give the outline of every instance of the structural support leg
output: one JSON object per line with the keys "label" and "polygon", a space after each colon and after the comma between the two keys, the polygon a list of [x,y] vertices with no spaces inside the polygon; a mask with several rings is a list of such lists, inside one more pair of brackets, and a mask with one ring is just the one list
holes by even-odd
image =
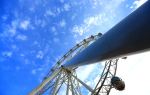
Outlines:
{"label": "structural support leg", "polygon": [[40,85],[29,94],[30,95],[37,95],[37,93],[41,92],[41,91],[48,82],[50,82],[53,78],[57,76],[57,74],[59,74],[61,70],[62,69],[59,69],[56,71],[49,77],[42,82],[41,85]]}
{"label": "structural support leg", "polygon": [[76,77],[77,76],[72,75],[75,79],[85,87],[91,92],[93,92],[93,89],[82,81]]}

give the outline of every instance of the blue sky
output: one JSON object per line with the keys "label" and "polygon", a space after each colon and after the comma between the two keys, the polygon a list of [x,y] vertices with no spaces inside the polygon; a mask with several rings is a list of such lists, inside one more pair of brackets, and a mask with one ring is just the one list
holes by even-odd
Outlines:
{"label": "blue sky", "polygon": [[0,82],[1,86],[0,87],[0,95],[25,95],[29,92],[36,86],[38,85],[49,70],[57,61],[64,54],[72,47],[77,43],[83,39],[93,34],[93,35],[99,33],[99,32],[104,33],[132,12],[147,0],[85,0],[11,0],[11,2],[8,0],[1,0],[0,7],[0,76],[1,74]]}

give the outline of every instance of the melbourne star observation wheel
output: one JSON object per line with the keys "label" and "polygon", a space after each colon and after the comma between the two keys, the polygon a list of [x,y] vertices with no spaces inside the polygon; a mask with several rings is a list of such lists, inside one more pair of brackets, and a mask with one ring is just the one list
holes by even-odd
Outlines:
{"label": "melbourne star observation wheel", "polygon": [[[91,95],[109,95],[110,92],[112,88],[114,88],[120,91],[124,89],[125,85],[123,81],[118,77],[116,75],[118,57],[125,56],[136,53],[140,52],[147,51],[150,49],[150,17],[150,1],[148,1],[138,9],[124,19],[106,33],[103,36],[100,32],[98,35],[92,36],[86,39],[85,39],[76,45],[65,54],[55,65],[49,72],[45,77],[42,82],[37,88],[33,89],[29,95],[87,95],[87,93],[83,92],[81,88],[85,88]],[[86,82],[82,80],[79,77],[77,71],[80,67],[80,66],[92,64],[92,63],[96,62],[105,61],[103,60],[107,60],[101,72],[99,72],[99,79],[94,87]]]}
{"label": "melbourne star observation wheel", "polygon": [[[29,94],[32,95],[62,95],[61,90],[63,87],[63,92],[65,92],[65,95],[84,95],[84,93],[82,93],[81,88],[83,87],[92,95],[109,95],[111,88],[113,88],[113,87],[119,90],[123,90],[125,85],[124,86],[124,82],[119,78],[114,75],[116,75],[117,65],[118,59],[114,59],[106,61],[103,69],[102,72],[99,72],[100,76],[99,75],[99,80],[95,86],[96,87],[90,87],[92,86],[88,85],[83,81],[79,78],[76,72],[78,68],[79,67],[70,68],[66,68],[62,65],[64,64],[75,56],[81,52],[87,47],[99,38],[100,38],[102,34],[100,33],[96,34],[98,35],[93,36],[93,35],[77,44],[66,53],[50,70],[48,74],[44,77],[43,82],[35,89]],[[100,67],[99,69],[101,69]]]}

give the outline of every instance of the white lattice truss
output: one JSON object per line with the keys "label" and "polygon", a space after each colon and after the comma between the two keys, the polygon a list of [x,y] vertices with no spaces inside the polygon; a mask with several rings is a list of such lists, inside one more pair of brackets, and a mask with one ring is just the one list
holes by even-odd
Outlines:
{"label": "white lattice truss", "polygon": [[[97,85],[93,88],[88,85],[77,77],[76,70],[77,68],[68,69],[63,67],[62,64],[63,64],[68,61],[77,54],[81,52],[83,50],[100,37],[101,37],[101,33],[97,34],[99,35],[92,36],[86,39],[85,39],[68,51],[56,64],[52,69],[51,68],[48,74],[47,74],[43,80],[43,82],[28,95],[58,95],[62,87],[66,88],[65,90],[66,95],[83,95],[83,93],[81,93],[81,87],[85,87],[90,93],[91,91],[91,95],[109,95],[110,91],[112,87],[110,82],[112,77],[115,76],[116,72],[118,59],[109,60],[105,62],[105,65],[103,70],[101,74],[100,73],[100,78],[98,82],[97,81]],[[46,93],[48,94],[45,94]]]}

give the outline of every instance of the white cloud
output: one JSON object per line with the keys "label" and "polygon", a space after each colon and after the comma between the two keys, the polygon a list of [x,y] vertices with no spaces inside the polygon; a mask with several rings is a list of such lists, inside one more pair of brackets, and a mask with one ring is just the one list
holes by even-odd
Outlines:
{"label": "white cloud", "polygon": [[11,46],[12,50],[15,50],[13,51],[18,50],[18,47],[14,44],[12,44]]}
{"label": "white cloud", "polygon": [[64,3],[64,0],[60,0],[61,3]]}
{"label": "white cloud", "polygon": [[32,12],[35,12],[35,7],[31,6],[33,7],[31,7],[28,9]]}
{"label": "white cloud", "polygon": [[135,0],[130,8],[135,10],[136,9],[146,2],[147,1],[149,0],[136,0],[136,2]]}
{"label": "white cloud", "polygon": [[36,56],[36,58],[43,59],[44,55],[44,54],[41,50],[39,51],[38,52]]}
{"label": "white cloud", "polygon": [[53,26],[51,29],[53,32],[56,31],[56,28]]}
{"label": "white cloud", "polygon": [[19,55],[22,57],[26,56],[22,53]]}
{"label": "white cloud", "polygon": [[86,28],[90,28],[92,26],[101,25],[107,21],[106,14],[104,13],[100,13],[102,14],[99,14],[95,16],[91,16],[84,19],[84,25],[88,27]]}
{"label": "white cloud", "polygon": [[[36,19],[35,21],[35,25],[42,27],[45,27],[46,23],[45,20],[40,19]],[[30,26],[31,26],[31,25],[30,24]],[[34,30],[34,27],[33,28]]]}
{"label": "white cloud", "polygon": [[[8,30],[8,35],[10,35],[12,37],[16,35],[16,28],[12,27],[11,26]],[[7,34],[6,33],[6,35],[7,35]]]}
{"label": "white cloud", "polygon": [[18,23],[19,21],[17,18],[15,21],[14,19],[11,23],[11,26],[15,28],[18,28],[16,27],[20,24]]}
{"label": "white cloud", "polygon": [[90,0],[90,3],[92,3],[92,8],[96,8],[103,5],[103,1],[101,0]]}
{"label": "white cloud", "polygon": [[27,30],[29,26],[30,22],[29,20],[23,20],[25,21],[20,22],[20,28],[25,29],[23,30]]}
{"label": "white cloud", "polygon": [[56,37],[52,40],[56,43],[59,42],[59,38],[56,38]]}
{"label": "white cloud", "polygon": [[73,32],[79,34],[79,35],[83,35],[83,34],[85,31],[84,27],[82,27],[75,25],[72,30]]}
{"label": "white cloud", "polygon": [[17,28],[19,24],[19,22],[16,18],[16,20],[13,20],[11,23],[11,25],[8,25],[8,29],[5,30],[4,35],[10,37],[14,37],[15,36],[17,32]]}
{"label": "white cloud", "polygon": [[68,4],[64,4],[64,9],[65,11],[69,11],[70,9],[70,5]]}
{"label": "white cloud", "polygon": [[80,25],[76,25],[72,28],[72,32],[73,32],[80,35],[81,36],[85,33],[89,32],[90,29],[94,26],[99,26],[106,22],[107,20],[105,16],[105,14],[99,14],[95,16],[91,16],[84,19],[82,24]]}
{"label": "white cloud", "polygon": [[6,28],[5,30],[4,28],[4,31],[2,35],[5,37],[13,37],[17,35],[17,29],[20,28],[24,29],[25,31],[29,26],[30,22],[27,20],[25,20],[21,22],[20,21],[19,19],[16,19],[12,21],[10,25],[9,23]]}
{"label": "white cloud", "polygon": [[53,17],[57,15],[53,12],[51,11],[53,10],[48,9],[50,10],[46,10],[45,15],[46,16],[53,16]]}
{"label": "white cloud", "polygon": [[57,32],[55,27],[53,25],[51,28],[51,32],[52,31],[54,35],[58,35],[58,32]]}
{"label": "white cloud", "polygon": [[85,19],[84,18],[84,23],[89,26],[92,25],[97,25],[98,23],[98,21],[100,17],[98,16],[93,16],[89,17]]}
{"label": "white cloud", "polygon": [[74,20],[76,18],[77,14],[72,14],[71,19],[72,20]]}
{"label": "white cloud", "polygon": [[34,68],[31,72],[34,76],[37,72]]}
{"label": "white cloud", "polygon": [[102,30],[107,29],[107,30],[113,26],[111,25],[115,25],[113,24],[117,22],[118,21],[114,22],[114,18],[117,16],[115,14],[117,9],[119,6],[124,0],[114,0],[107,2],[109,1],[105,2],[106,1],[100,1],[103,3],[97,2],[94,0],[90,1],[92,2],[96,2],[91,4],[93,4],[94,7],[95,4],[102,5],[103,5],[102,10],[103,11],[98,12],[98,14],[84,18],[83,22],[81,24],[73,26],[72,31],[80,35],[87,34],[91,35],[89,33],[89,32],[93,34],[94,33],[90,31],[92,28],[97,27],[101,27],[104,29]]}
{"label": "white cloud", "polygon": [[59,8],[56,9],[57,15],[61,13],[61,9]]}
{"label": "white cloud", "polygon": [[24,34],[21,34],[17,35],[16,39],[24,41],[27,40],[27,36],[23,35]]}
{"label": "white cloud", "polygon": [[94,64],[90,64],[90,65],[83,66],[78,68],[77,70],[77,74],[78,78],[79,78],[84,81],[90,77],[90,73],[91,75],[94,70],[95,72],[95,68],[98,66]]}
{"label": "white cloud", "polygon": [[[41,71],[45,68],[39,68],[36,70]],[[42,74],[43,74],[43,73],[42,72]]]}
{"label": "white cloud", "polygon": [[8,15],[3,15],[2,18],[5,22],[8,18]]}
{"label": "white cloud", "polygon": [[5,51],[1,53],[3,54],[2,55],[6,57],[11,57],[13,53],[10,51]]}
{"label": "white cloud", "polygon": [[60,27],[65,27],[66,25],[66,21],[64,19],[60,21]]}

